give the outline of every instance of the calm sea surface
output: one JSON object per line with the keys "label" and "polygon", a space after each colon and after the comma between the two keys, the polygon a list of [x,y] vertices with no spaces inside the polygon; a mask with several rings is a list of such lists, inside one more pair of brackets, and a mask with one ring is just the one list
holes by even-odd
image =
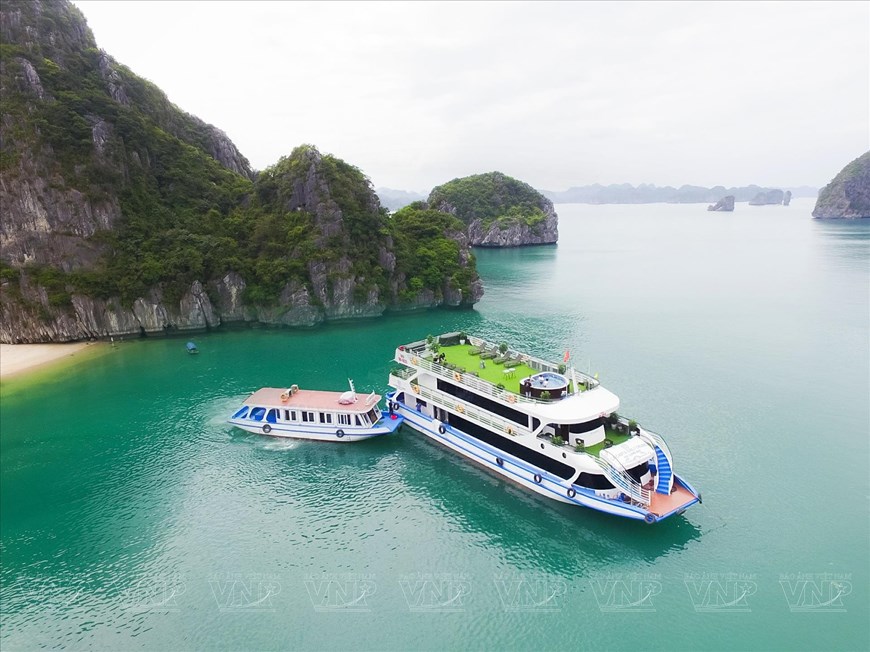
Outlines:
{"label": "calm sea surface", "polygon": [[[870,222],[813,222],[811,200],[797,200],[789,208],[739,205],[733,214],[707,213],[703,205],[560,206],[560,245],[477,253],[487,295],[474,311],[440,310],[300,331],[259,329],[197,335],[201,355],[187,356],[183,338],[135,340],[63,368],[3,384],[0,417],[0,545],[3,649],[70,648],[143,649],[868,649],[870,386]],[[704,504],[652,527],[544,501],[514,488],[429,443],[412,430],[354,446],[280,441],[232,430],[222,421],[250,391],[264,385],[344,389],[349,375],[361,391],[385,390],[394,346],[432,333],[465,329],[557,360],[567,348],[579,368],[593,372],[622,399],[621,411],[668,438],[678,471],[703,492]]]}

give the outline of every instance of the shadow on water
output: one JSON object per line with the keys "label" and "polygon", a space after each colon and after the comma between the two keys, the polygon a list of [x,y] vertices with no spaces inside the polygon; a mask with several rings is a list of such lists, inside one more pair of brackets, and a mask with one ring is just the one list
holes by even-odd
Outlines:
{"label": "shadow on water", "polygon": [[598,572],[640,564],[652,564],[662,557],[686,547],[688,543],[699,538],[702,530],[685,517],[675,517],[654,526],[633,522],[590,510],[556,502],[534,494],[466,461],[453,452],[427,440],[416,431],[402,427],[400,453],[407,458],[413,458],[415,463],[407,465],[404,479],[409,490],[435,507],[444,517],[460,522],[462,530],[484,534],[489,546],[497,547],[508,561],[519,566],[533,566],[538,570],[563,574],[574,574],[591,571]]}

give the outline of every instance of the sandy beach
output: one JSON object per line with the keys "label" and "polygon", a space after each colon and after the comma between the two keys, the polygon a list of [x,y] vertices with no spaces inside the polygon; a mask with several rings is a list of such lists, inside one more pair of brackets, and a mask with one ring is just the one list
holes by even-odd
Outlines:
{"label": "sandy beach", "polygon": [[0,379],[32,370],[52,362],[71,356],[94,343],[81,342],[80,343],[48,344],[0,344]]}

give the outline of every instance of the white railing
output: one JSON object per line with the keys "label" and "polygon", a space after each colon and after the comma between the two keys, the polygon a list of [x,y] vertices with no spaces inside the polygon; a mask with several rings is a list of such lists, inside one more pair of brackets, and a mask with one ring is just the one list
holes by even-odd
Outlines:
{"label": "white railing", "polygon": [[647,439],[647,443],[651,443],[661,448],[673,470],[673,459],[670,451],[664,439],[659,435],[650,431],[640,428],[639,431],[641,438]]}
{"label": "white railing", "polygon": [[414,385],[405,393],[411,396],[419,396],[433,402],[438,406],[458,414],[470,420],[490,427],[501,433],[505,433],[513,435],[527,435],[532,433],[529,429],[520,425],[513,421],[501,418],[462,400],[450,394],[418,385]]}
{"label": "white railing", "polygon": [[604,460],[590,455],[604,472],[605,476],[617,487],[627,494],[630,498],[648,507],[651,501],[651,492],[643,487],[629,475],[623,471],[615,468]]}

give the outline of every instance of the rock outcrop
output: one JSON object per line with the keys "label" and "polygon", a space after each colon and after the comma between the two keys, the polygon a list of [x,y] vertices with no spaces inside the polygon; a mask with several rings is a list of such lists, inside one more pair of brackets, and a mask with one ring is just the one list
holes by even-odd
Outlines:
{"label": "rock outcrop", "polygon": [[469,242],[472,246],[493,247],[512,247],[529,245],[552,244],[558,242],[558,217],[551,201],[527,184],[498,172],[492,172],[457,179],[437,187],[430,193],[427,203],[433,209],[454,215],[467,225]]}
{"label": "rock outcrop", "polygon": [[827,186],[820,191],[815,207],[812,214],[814,218],[825,219],[849,219],[870,218],[870,152],[867,152],[847,165]]}
{"label": "rock outcrop", "polygon": [[749,205],[755,206],[762,205],[778,205],[783,203],[784,194],[782,190],[776,189],[767,191],[759,192],[749,201]]}
{"label": "rock outcrop", "polygon": [[229,321],[308,326],[327,320],[380,315],[387,310],[439,305],[472,305],[483,293],[465,232],[444,228],[413,236],[419,245],[440,255],[423,264],[395,244],[402,237],[361,170],[305,145],[258,175],[223,131],[173,106],[162,91],[98,49],[81,12],[66,0],[8,0],[0,6],[0,111],[0,342],[60,341],[213,328]]}
{"label": "rock outcrop", "polygon": [[712,204],[707,207],[707,211],[717,211],[730,212],[734,211],[735,201],[734,195],[728,195],[720,199],[716,204]]}

